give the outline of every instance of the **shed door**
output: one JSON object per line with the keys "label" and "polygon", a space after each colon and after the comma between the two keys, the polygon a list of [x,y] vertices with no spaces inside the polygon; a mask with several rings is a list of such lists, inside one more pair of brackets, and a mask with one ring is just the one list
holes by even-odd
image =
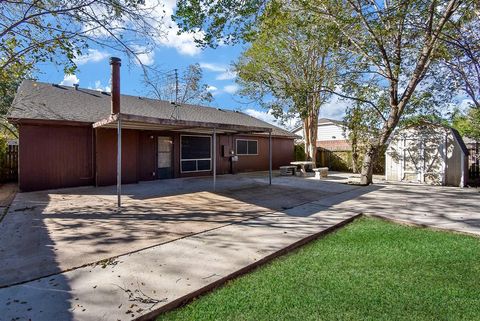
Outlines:
{"label": "shed door", "polygon": [[414,138],[409,138],[404,141],[405,145],[404,150],[404,166],[403,171],[404,175],[403,179],[407,181],[417,182],[421,182],[423,173],[424,161],[424,148],[423,143],[420,139]]}
{"label": "shed door", "polygon": [[172,178],[173,176],[172,155],[173,157],[173,141],[171,137],[163,136],[159,136],[158,139],[157,159],[158,161],[158,178],[162,179],[163,178]]}

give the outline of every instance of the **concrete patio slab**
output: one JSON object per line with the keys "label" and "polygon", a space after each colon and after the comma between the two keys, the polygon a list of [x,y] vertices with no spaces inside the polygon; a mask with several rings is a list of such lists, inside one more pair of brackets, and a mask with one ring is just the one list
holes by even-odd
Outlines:
{"label": "concrete patio slab", "polygon": [[232,276],[242,270],[251,267],[284,249],[355,217],[359,213],[321,209],[318,213],[318,207],[304,206],[289,210],[301,215],[291,216],[287,213],[277,212],[231,224],[220,228],[123,256],[100,265],[84,267],[50,277],[6,288],[0,289],[0,303],[5,319],[16,318],[24,320],[129,320],[177,305],[188,297]]}
{"label": "concrete patio slab", "polygon": [[217,192],[211,191],[211,179],[202,178],[148,182],[124,186],[123,209],[118,213],[116,206],[115,187],[87,187],[18,194],[0,225],[0,260],[2,264],[0,276],[0,287],[14,284],[65,271],[109,258],[143,249],[254,217],[294,207],[353,188],[346,185],[336,189],[318,183],[315,189],[306,185],[291,186],[284,184],[269,186],[263,181],[244,176],[232,177],[225,176],[218,179]]}

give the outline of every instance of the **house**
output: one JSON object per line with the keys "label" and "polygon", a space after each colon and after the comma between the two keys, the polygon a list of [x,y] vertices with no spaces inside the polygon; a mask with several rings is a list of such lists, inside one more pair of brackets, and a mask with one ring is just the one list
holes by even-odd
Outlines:
{"label": "house", "polygon": [[[351,151],[351,146],[347,139],[348,133],[345,132],[345,124],[341,121],[325,118],[318,118],[317,141],[317,148],[319,148],[330,151]],[[304,132],[303,127],[298,127],[292,131],[292,133],[301,137],[302,142],[304,137]]]}
{"label": "house", "polygon": [[[120,94],[119,59],[112,58],[112,93],[102,92],[75,87],[55,85],[25,79],[19,88],[7,119],[19,129],[19,189],[27,191],[88,185],[102,186],[115,184],[117,175],[117,133],[121,132],[121,183],[132,183],[149,180],[266,170],[270,168],[270,149],[273,169],[293,161],[295,135],[282,129],[240,112],[215,108],[184,104],[174,104],[170,102]],[[117,124],[121,124],[121,131],[117,131]]]}
{"label": "house", "polygon": [[[348,136],[348,130],[346,130],[344,122],[326,118],[319,118],[318,122],[317,137],[317,166],[323,167],[327,167],[332,170],[341,171],[352,171],[353,167],[352,152],[352,148],[350,143],[347,138]],[[303,144],[304,132],[302,126],[293,130],[292,133],[301,137],[302,139],[297,140],[297,144]]]}
{"label": "house", "polygon": [[419,125],[407,127],[396,131],[388,144],[385,156],[386,181],[394,181],[415,182],[436,185],[446,185],[463,187],[466,183],[468,176],[468,151],[458,131],[452,128],[440,125],[425,122]]}

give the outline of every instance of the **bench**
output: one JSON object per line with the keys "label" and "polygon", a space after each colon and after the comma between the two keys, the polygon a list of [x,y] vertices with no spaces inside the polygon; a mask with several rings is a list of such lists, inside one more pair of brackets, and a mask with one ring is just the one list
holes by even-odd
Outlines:
{"label": "bench", "polygon": [[283,176],[293,176],[295,175],[296,167],[297,166],[280,166],[280,175]]}
{"label": "bench", "polygon": [[328,177],[328,167],[321,167],[317,168],[314,168],[313,170],[315,173],[315,179],[319,179]]}

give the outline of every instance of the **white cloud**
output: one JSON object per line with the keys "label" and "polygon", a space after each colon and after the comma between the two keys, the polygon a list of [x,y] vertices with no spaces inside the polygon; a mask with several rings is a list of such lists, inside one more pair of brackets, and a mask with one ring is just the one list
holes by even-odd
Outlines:
{"label": "white cloud", "polygon": [[64,77],[62,81],[61,80],[60,85],[69,86],[73,86],[74,84],[78,84],[80,80],[79,79],[76,75],[72,74],[74,75],[64,75]]}
{"label": "white cloud", "polygon": [[220,64],[204,62],[200,62],[200,66],[202,69],[217,73],[219,73],[219,75],[217,75],[216,80],[228,80],[235,79],[237,75],[238,74],[234,71],[230,70],[227,66]]}
{"label": "white cloud", "polygon": [[333,119],[340,120],[344,117],[346,109],[351,103],[351,101],[347,100],[343,100],[338,97],[339,96],[334,95],[331,100],[322,106],[321,105],[320,112],[320,117]]}
{"label": "white cloud", "polygon": [[235,79],[237,77],[237,73],[233,71],[227,70],[227,71],[220,74],[216,77],[216,80],[228,80]]}
{"label": "white cloud", "polygon": [[175,24],[166,34],[165,37],[160,38],[158,41],[163,46],[176,49],[180,54],[189,56],[193,56],[197,55],[201,52],[201,48],[197,47],[196,43],[194,41],[194,33],[186,33],[178,34],[178,28]]}
{"label": "white cloud", "polygon": [[[179,34],[180,29],[171,17],[174,13],[176,6],[176,0],[146,0],[144,4],[143,9],[148,12],[151,18],[148,22],[151,26],[149,34],[154,37],[156,44],[169,48],[173,48],[183,55],[193,56],[199,54],[202,50],[195,44],[195,37],[200,38],[204,36],[202,31]],[[90,36],[107,39],[111,36],[110,32],[117,36],[125,34],[127,28],[135,28],[139,23],[131,20],[127,17],[122,18],[112,22],[108,31],[103,28],[98,28],[97,24],[84,24],[83,28]],[[101,15],[105,8],[104,6],[94,6],[92,7],[96,14]],[[142,56],[148,63],[150,56]]]}
{"label": "white cloud", "polygon": [[77,65],[83,65],[92,62],[98,62],[103,60],[109,56],[108,52],[103,52],[96,49],[88,49],[88,53],[85,54],[78,57],[73,60]]}
{"label": "white cloud", "polygon": [[239,90],[239,86],[236,84],[230,84],[232,85],[228,85],[224,86],[223,91],[230,94],[234,94]]}
{"label": "white cloud", "polygon": [[[143,65],[148,66],[152,65],[154,62],[154,58],[155,54],[154,51],[146,47],[135,45],[137,46],[132,46],[133,50],[135,50],[135,53],[138,59]],[[135,62],[138,64],[138,61]]]}
{"label": "white cloud", "polygon": [[212,63],[202,62],[199,64],[201,68],[209,71],[218,72],[226,72],[227,70],[227,68],[223,65]]}
{"label": "white cloud", "polygon": [[[162,2],[163,6],[160,6],[157,10],[157,20],[160,28],[164,29],[163,35],[157,39],[158,43],[166,47],[173,48],[183,55],[193,56],[197,55],[201,52],[201,48],[198,47],[195,42],[195,37],[200,38],[204,35],[202,31],[178,34],[180,30],[176,23],[171,18],[176,7],[176,0],[163,0]],[[152,1],[147,1],[147,5]]]}
{"label": "white cloud", "polygon": [[100,80],[96,80],[94,84],[94,87],[88,87],[88,89],[91,89],[99,91],[109,92],[111,91],[111,87],[108,85],[103,86],[101,81]]}
{"label": "white cloud", "polygon": [[207,91],[212,92],[216,91],[219,89],[217,87],[213,86],[208,86],[207,89]]}

